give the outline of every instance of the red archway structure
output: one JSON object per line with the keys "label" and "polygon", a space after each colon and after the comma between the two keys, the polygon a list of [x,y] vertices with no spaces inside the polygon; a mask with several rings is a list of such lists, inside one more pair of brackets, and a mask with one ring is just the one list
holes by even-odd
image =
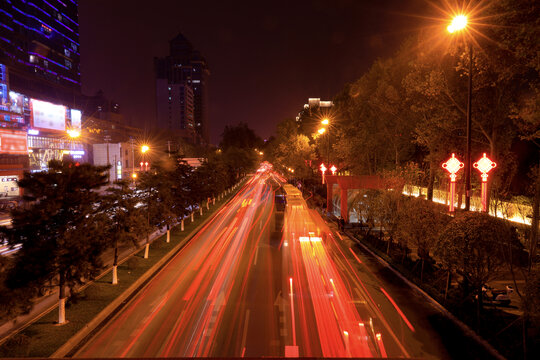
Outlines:
{"label": "red archway structure", "polygon": [[381,177],[376,175],[372,176],[368,175],[356,176],[350,176],[326,175],[327,195],[327,211],[332,213],[333,209],[332,197],[333,191],[333,185],[337,184],[340,190],[341,201],[340,210],[341,217],[347,222],[349,221],[348,200],[347,191],[350,189],[386,189],[385,183]]}

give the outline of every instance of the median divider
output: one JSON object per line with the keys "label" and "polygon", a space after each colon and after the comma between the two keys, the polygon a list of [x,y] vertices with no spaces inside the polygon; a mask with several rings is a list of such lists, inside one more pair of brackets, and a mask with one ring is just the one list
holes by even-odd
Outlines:
{"label": "median divider", "polygon": [[197,212],[194,224],[186,217],[185,232],[180,231],[180,225],[171,229],[171,243],[165,243],[165,233],[157,232],[158,237],[150,244],[150,255],[148,259],[143,259],[144,246],[120,261],[118,268],[120,282],[116,285],[112,285],[107,277],[111,275],[111,266],[93,281],[78,290],[70,300],[66,309],[67,324],[59,326],[54,324],[57,316],[54,312],[57,306],[53,307],[26,326],[14,334],[0,346],[0,357],[53,357],[58,358],[72,355],[107,321],[111,318],[137,294],[196,234],[206,224],[212,220],[222,207],[226,205],[237,193],[239,187],[235,186],[233,191],[223,197],[211,211],[206,211],[201,218]]}
{"label": "median divider", "polygon": [[194,229],[178,244],[170,251],[158,261],[139,278],[125,291],[100,312],[96,317],[81,329],[54,353],[49,357],[54,358],[71,357],[98,331],[101,325],[103,325],[113,317],[120,310],[129,303],[131,299],[137,295],[157,274],[160,270],[164,268],[201,229],[214,218],[218,211],[228,203],[236,193],[232,193],[231,196],[218,207],[201,223]]}

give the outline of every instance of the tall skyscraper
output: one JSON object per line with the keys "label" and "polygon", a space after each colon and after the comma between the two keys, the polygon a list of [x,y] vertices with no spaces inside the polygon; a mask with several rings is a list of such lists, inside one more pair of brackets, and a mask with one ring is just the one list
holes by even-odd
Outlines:
{"label": "tall skyscraper", "polygon": [[36,0],[32,1],[18,0],[0,0],[0,62],[8,67],[10,90],[19,92],[31,97],[69,106],[73,105],[75,98],[80,92],[80,74],[79,31],[77,1],[73,0]]}
{"label": "tall skyscraper", "polygon": [[[78,13],[77,0],[0,0],[0,182],[21,178],[24,171],[39,171],[47,169],[49,160],[60,160],[67,156],[84,161],[86,153],[82,142],[77,137],[82,127],[82,114],[78,105],[81,91],[79,67],[80,62]],[[5,196],[15,196],[20,192],[16,186],[10,186],[9,191],[1,189]]]}
{"label": "tall skyscraper", "polygon": [[195,50],[192,44],[180,33],[170,41],[170,55],[164,58],[155,58],[156,86],[156,96],[158,127],[167,130],[178,131],[182,137],[187,140],[194,135],[193,140],[198,143],[209,143],[209,130],[207,106],[208,99],[207,94],[208,78],[210,74],[206,61],[199,51]]}

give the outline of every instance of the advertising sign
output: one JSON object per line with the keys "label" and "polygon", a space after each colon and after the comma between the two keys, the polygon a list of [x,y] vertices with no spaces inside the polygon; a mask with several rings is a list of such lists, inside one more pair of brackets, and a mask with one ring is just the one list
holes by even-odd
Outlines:
{"label": "advertising sign", "polygon": [[17,183],[18,179],[18,176],[14,175],[15,176],[0,176],[0,197],[17,196],[19,195],[19,187]]}
{"label": "advertising sign", "polygon": [[66,130],[66,107],[61,105],[57,105],[47,102],[31,99],[32,118],[32,127],[35,128],[47,130],[64,131]]}
{"label": "advertising sign", "polygon": [[23,113],[24,100],[24,96],[21,94],[11,91],[9,92],[10,104],[10,111],[14,113],[21,114]]}
{"label": "advertising sign", "polygon": [[21,131],[6,129],[0,129],[0,154],[15,154],[26,155],[28,154],[27,141],[27,134],[25,131]]}
{"label": "advertising sign", "polygon": [[71,125],[72,129],[76,129],[81,130],[81,110],[71,109]]}

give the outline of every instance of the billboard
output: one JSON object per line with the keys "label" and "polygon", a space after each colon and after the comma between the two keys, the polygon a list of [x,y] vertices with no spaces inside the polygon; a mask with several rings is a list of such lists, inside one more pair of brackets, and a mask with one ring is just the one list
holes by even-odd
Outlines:
{"label": "billboard", "polygon": [[21,114],[23,113],[24,101],[24,96],[21,94],[11,91],[9,92],[10,104],[10,111],[14,113]]}
{"label": "billboard", "polygon": [[25,131],[21,131],[6,129],[0,129],[0,154],[13,154],[26,155],[28,154],[27,141],[27,135]]}
{"label": "billboard", "polygon": [[82,115],[80,110],[72,109],[71,110],[71,128],[81,130],[81,117]]}
{"label": "billboard", "polygon": [[33,99],[31,99],[31,107],[32,111],[31,115],[32,123],[32,127],[45,130],[66,131],[66,107],[61,105],[56,105],[51,103]]}

